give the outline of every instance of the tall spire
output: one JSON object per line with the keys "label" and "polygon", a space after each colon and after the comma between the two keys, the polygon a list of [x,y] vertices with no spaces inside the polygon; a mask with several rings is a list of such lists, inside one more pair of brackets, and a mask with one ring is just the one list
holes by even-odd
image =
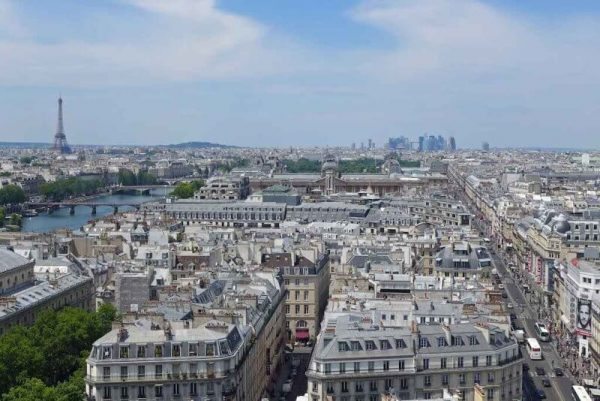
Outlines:
{"label": "tall spire", "polygon": [[58,100],[58,121],[56,135],[54,136],[58,137],[65,138],[64,128],[63,123],[63,114],[62,105],[63,101],[61,97],[59,97]]}
{"label": "tall spire", "polygon": [[66,140],[66,136],[64,131],[63,118],[63,110],[62,105],[63,101],[61,96],[59,96],[58,101],[58,114],[57,129],[54,138],[54,144],[53,149],[60,153],[69,153],[72,151],[68,145]]}

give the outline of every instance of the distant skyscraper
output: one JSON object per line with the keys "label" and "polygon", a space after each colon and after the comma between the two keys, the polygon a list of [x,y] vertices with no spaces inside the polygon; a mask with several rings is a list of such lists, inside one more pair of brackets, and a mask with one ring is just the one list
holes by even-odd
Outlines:
{"label": "distant skyscraper", "polygon": [[61,97],[59,97],[58,102],[58,116],[57,129],[54,138],[54,142],[53,149],[58,152],[62,154],[70,153],[71,150],[67,143],[66,136],[64,132],[63,119],[62,102],[63,102]]}
{"label": "distant skyscraper", "polygon": [[356,149],[356,144],[354,141],[351,145],[351,149],[354,150]]}
{"label": "distant skyscraper", "polygon": [[368,149],[372,149],[373,147],[373,143],[372,139],[369,138],[368,141]]}
{"label": "distant skyscraper", "polygon": [[449,139],[449,150],[451,151],[455,151],[456,149],[456,142],[454,137],[452,135]]}
{"label": "distant skyscraper", "polygon": [[400,137],[392,138],[390,137],[388,140],[388,148],[391,149],[409,149],[410,147],[410,141],[407,137],[401,136]]}
{"label": "distant skyscraper", "polygon": [[482,146],[482,150],[487,152],[488,150],[489,152],[490,146],[488,142],[487,142],[483,142]]}

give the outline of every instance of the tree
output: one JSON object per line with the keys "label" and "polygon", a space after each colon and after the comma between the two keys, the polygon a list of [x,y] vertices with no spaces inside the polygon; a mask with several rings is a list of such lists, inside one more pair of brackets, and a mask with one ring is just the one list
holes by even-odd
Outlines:
{"label": "tree", "polygon": [[195,186],[191,183],[181,183],[176,186],[176,187],[171,193],[171,195],[181,199],[187,199],[193,197],[195,190]]}
{"label": "tree", "polygon": [[305,158],[301,158],[296,161],[287,159],[282,162],[286,168],[287,172],[292,173],[309,173],[320,172],[321,168],[321,162],[314,160],[310,160]]}
{"label": "tree", "polygon": [[0,190],[0,205],[15,204],[25,202],[26,198],[27,198],[22,188],[16,185],[12,185],[3,186]]}
{"label": "tree", "polygon": [[0,394],[4,394],[2,400],[29,400],[29,394],[38,394],[38,399],[63,401],[80,400],[83,394],[84,385],[85,359],[94,341],[110,330],[112,321],[116,316],[116,310],[109,304],[101,306],[94,314],[78,308],[67,307],[58,311],[48,310],[41,312],[32,326],[15,326],[0,338]]}
{"label": "tree", "polygon": [[41,380],[37,378],[28,378],[21,385],[11,388],[9,392],[2,397],[2,401],[37,401],[41,400],[48,401],[58,401],[56,389],[48,386]]}
{"label": "tree", "polygon": [[36,158],[33,156],[22,156],[19,161],[20,161],[21,164],[31,164],[31,162]]}
{"label": "tree", "polygon": [[100,188],[105,186],[104,181],[95,179],[90,180],[79,177],[72,177],[70,178],[57,180],[53,182],[48,182],[40,185],[40,192],[49,199],[56,201],[60,201],[70,196],[77,196],[96,192]]}
{"label": "tree", "polygon": [[22,221],[22,217],[21,215],[16,213],[12,213],[10,217],[10,225],[17,226],[19,226],[20,228]]}
{"label": "tree", "polygon": [[3,226],[5,221],[6,215],[5,209],[2,207],[0,207],[0,227]]}

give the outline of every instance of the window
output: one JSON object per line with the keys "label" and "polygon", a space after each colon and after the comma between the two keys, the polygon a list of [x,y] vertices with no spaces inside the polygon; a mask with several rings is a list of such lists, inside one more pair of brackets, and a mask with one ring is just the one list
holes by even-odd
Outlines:
{"label": "window", "polygon": [[386,314],[382,314],[382,320],[388,320],[386,318]]}
{"label": "window", "polygon": [[290,306],[291,305],[287,304],[285,306],[285,313],[288,314],[290,313]]}
{"label": "window", "polygon": [[466,382],[465,378],[465,374],[464,373],[460,373],[459,376],[459,384],[464,385]]}
{"label": "window", "polygon": [[112,397],[111,391],[111,387],[104,387],[103,390],[103,398],[106,399],[111,399]]}
{"label": "window", "polygon": [[424,375],[424,386],[431,386],[431,377],[430,375],[426,375],[425,377]]}
{"label": "window", "polygon": [[296,314],[300,314],[300,305],[295,305],[295,312]]}
{"label": "window", "polygon": [[196,396],[198,395],[197,390],[197,383],[193,382],[191,383],[190,384],[190,395],[192,396]]}
{"label": "window", "polygon": [[375,343],[373,341],[369,340],[368,339],[365,343],[366,347],[366,350],[372,350],[376,349],[375,347]]}
{"label": "window", "polygon": [[370,391],[375,392],[373,391],[377,391],[377,381],[370,381],[370,386],[369,384]]}
{"label": "window", "polygon": [[157,378],[161,378],[162,376],[162,365],[155,365],[155,377]]}
{"label": "window", "polygon": [[354,372],[360,372],[360,362],[354,362]]}
{"label": "window", "polygon": [[156,357],[162,357],[163,353],[162,351],[163,351],[162,345],[156,345],[155,348],[155,352],[154,352]]}
{"label": "window", "polygon": [[442,385],[448,385],[449,381],[449,377],[448,374],[443,374],[442,377]]}
{"label": "window", "polygon": [[300,292],[299,290],[295,290],[294,293],[295,293],[294,297],[295,295],[295,300],[299,300],[300,296]]}
{"label": "window", "polygon": [[476,372],[474,374],[474,383],[475,383],[479,384],[480,382],[480,373]]}
{"label": "window", "polygon": [[111,371],[110,367],[104,367],[103,370],[103,378],[105,379],[109,379],[110,377],[110,369]]}
{"label": "window", "polygon": [[384,386],[386,391],[389,391],[393,386],[393,380],[388,378],[389,379],[385,379],[385,381]]}
{"label": "window", "polygon": [[112,348],[110,347],[103,347],[103,354],[102,359],[111,359],[112,352]]}
{"label": "window", "polygon": [[352,341],[351,344],[351,349],[354,351],[358,351],[362,350],[362,346],[361,346],[360,342],[356,341]]}
{"label": "window", "polygon": [[447,367],[447,358],[443,357],[445,358],[441,358],[440,363],[441,370],[442,369],[446,369]]}
{"label": "window", "polygon": [[325,373],[331,373],[331,365],[330,363],[326,363],[325,366]]}
{"label": "window", "polygon": [[333,394],[334,392],[333,384],[331,383],[327,383],[326,386],[326,392],[329,394]]}
{"label": "window", "polygon": [[401,371],[405,370],[405,361],[403,360],[399,360],[399,370]]}
{"label": "window", "polygon": [[488,388],[487,391],[487,399],[489,400],[493,400],[494,394],[494,389],[492,388]]}
{"label": "window", "polygon": [[440,337],[437,339],[438,347],[443,347],[448,345],[448,344],[445,337]]}
{"label": "window", "polygon": [[424,358],[423,361],[423,369],[425,370],[429,369],[429,360],[428,358]]}
{"label": "window", "polygon": [[451,340],[453,346],[464,346],[464,342],[462,338],[463,337],[457,336],[452,336]]}
{"label": "window", "polygon": [[458,357],[457,364],[459,368],[463,368],[464,366],[464,357]]}
{"label": "window", "polygon": [[486,355],[486,366],[491,366],[492,364],[492,356],[488,355],[487,357]]}
{"label": "window", "polygon": [[478,367],[478,363],[479,359],[478,356],[473,356],[472,361],[472,366],[474,367]]}
{"label": "window", "polygon": [[144,378],[145,376],[145,367],[144,365],[140,365],[137,367],[138,373],[138,378]]}
{"label": "window", "polygon": [[121,378],[127,378],[128,376],[128,367],[126,366],[121,366],[120,370],[121,374]]}
{"label": "window", "polygon": [[309,314],[309,305],[304,305],[304,314]]}
{"label": "window", "polygon": [[370,372],[374,371],[374,365],[375,365],[373,361],[369,361],[368,364],[368,371]]}
{"label": "window", "polygon": [[408,389],[408,382],[407,378],[401,378],[400,381],[400,389],[402,389],[404,390]]}
{"label": "window", "polygon": [[362,392],[364,391],[363,387],[363,383],[361,382],[356,382],[355,387],[355,392]]}
{"label": "window", "polygon": [[340,373],[344,373],[346,372],[346,368],[345,363],[339,363],[339,371]]}
{"label": "window", "polygon": [[177,357],[181,356],[181,346],[178,344],[174,344],[172,350],[172,356]]}
{"label": "window", "polygon": [[145,386],[138,386],[138,398],[146,398]]}
{"label": "window", "polygon": [[341,384],[341,391],[344,392],[348,392],[348,382],[346,381],[342,381]]}
{"label": "window", "polygon": [[180,390],[179,383],[174,383],[173,386],[173,395],[175,396],[179,396],[180,394]]}
{"label": "window", "polygon": [[305,290],[304,293],[304,300],[308,300],[309,295],[309,291],[307,290]]}
{"label": "window", "polygon": [[210,381],[206,383],[206,391],[207,395],[213,395],[214,393],[214,382]]}
{"label": "window", "polygon": [[427,338],[425,337],[421,337],[419,340],[419,348],[425,348],[430,346],[430,344]]}
{"label": "window", "polygon": [[347,343],[343,342],[339,342],[338,345],[338,349],[340,352],[344,352],[347,351]]}
{"label": "window", "polygon": [[146,354],[146,346],[138,346],[137,349],[137,358],[145,358]]}
{"label": "window", "polygon": [[396,342],[396,348],[400,349],[401,348],[406,348],[406,344],[404,340],[402,339],[397,339]]}
{"label": "window", "polygon": [[122,388],[121,386],[121,399],[128,399],[128,387],[123,386]]}
{"label": "window", "polygon": [[488,375],[488,383],[493,383],[495,379],[494,373],[493,372],[489,372]]}
{"label": "window", "polygon": [[383,364],[383,369],[384,371],[388,371],[389,369],[389,361],[384,361]]}
{"label": "window", "polygon": [[390,343],[386,340],[381,340],[380,343],[380,347],[382,350],[391,349],[391,347]]}
{"label": "window", "polygon": [[469,345],[478,345],[479,343],[476,337],[474,336],[470,336],[469,339]]}
{"label": "window", "polygon": [[162,385],[156,385],[155,388],[155,397],[162,397],[163,395],[163,389]]}
{"label": "window", "polygon": [[197,354],[197,344],[193,343],[191,344],[189,344],[189,353],[188,351],[189,356],[196,356]]}

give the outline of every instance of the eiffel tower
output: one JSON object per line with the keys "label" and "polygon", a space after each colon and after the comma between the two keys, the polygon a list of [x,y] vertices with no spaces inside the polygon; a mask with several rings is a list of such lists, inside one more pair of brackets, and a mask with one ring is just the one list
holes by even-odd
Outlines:
{"label": "eiffel tower", "polygon": [[54,141],[53,150],[59,152],[57,153],[66,154],[71,153],[71,150],[66,140],[66,136],[64,132],[63,119],[62,104],[63,100],[60,96],[58,99],[58,120],[56,133],[54,137]]}

